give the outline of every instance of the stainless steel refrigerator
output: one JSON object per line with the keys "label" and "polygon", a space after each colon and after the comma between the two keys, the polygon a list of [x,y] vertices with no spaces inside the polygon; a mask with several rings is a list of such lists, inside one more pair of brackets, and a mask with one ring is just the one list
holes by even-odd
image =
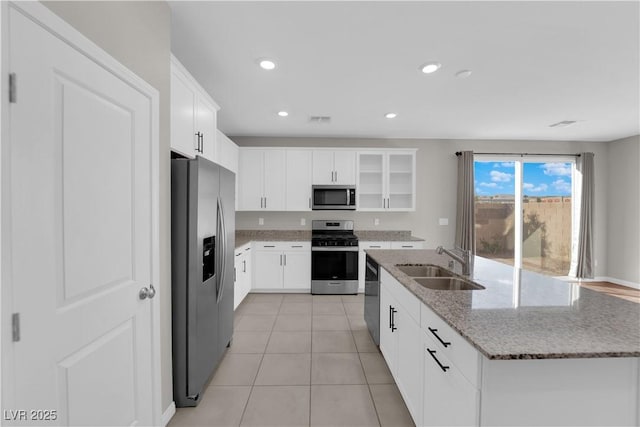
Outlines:
{"label": "stainless steel refrigerator", "polygon": [[172,257],[172,312],[174,401],[178,407],[197,406],[203,396],[205,385],[218,365],[225,350],[230,345],[233,329],[233,254],[235,243],[235,174],[221,166],[201,157],[193,159],[172,159],[171,239]]}

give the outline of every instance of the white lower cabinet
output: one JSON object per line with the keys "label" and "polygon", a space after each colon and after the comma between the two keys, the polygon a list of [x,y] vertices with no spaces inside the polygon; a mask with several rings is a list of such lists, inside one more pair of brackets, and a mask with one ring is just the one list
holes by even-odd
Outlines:
{"label": "white lower cabinet", "polygon": [[423,350],[422,354],[424,374],[422,380],[424,386],[422,426],[469,426],[478,425],[479,390],[475,387],[462,375],[460,371],[444,354],[431,336],[423,332]]}
{"label": "white lower cabinet", "polygon": [[419,320],[414,318],[413,314],[420,314],[419,310],[402,305],[406,297],[399,292],[399,284],[386,281],[386,285],[381,285],[380,292],[381,315],[380,324],[380,349],[396,382],[397,386],[416,425],[421,425],[422,415],[422,371],[423,361],[421,356],[422,340]]}
{"label": "white lower cabinet", "polygon": [[275,291],[282,290],[310,290],[311,266],[311,253],[310,242],[254,242],[253,290]]}
{"label": "white lower cabinet", "polygon": [[234,310],[237,308],[251,290],[251,263],[252,259],[251,252],[251,246],[250,243],[237,249],[234,253],[235,257],[234,262],[234,270],[235,274],[234,279]]}

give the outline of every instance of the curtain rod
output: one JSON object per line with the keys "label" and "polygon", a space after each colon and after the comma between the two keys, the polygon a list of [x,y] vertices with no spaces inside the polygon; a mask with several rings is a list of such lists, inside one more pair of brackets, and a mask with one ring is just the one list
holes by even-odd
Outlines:
{"label": "curtain rod", "polygon": [[[567,156],[580,157],[582,154],[564,154],[560,153],[556,154],[548,153],[487,153],[475,152],[472,154],[487,155],[497,155],[520,156],[559,156],[557,157]],[[459,157],[463,152],[459,151],[454,154]]]}

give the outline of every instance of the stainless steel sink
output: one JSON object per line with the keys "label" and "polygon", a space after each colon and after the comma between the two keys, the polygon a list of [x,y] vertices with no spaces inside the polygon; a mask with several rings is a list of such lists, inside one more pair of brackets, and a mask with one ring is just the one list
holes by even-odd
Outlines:
{"label": "stainless steel sink", "polygon": [[420,277],[413,279],[420,285],[433,290],[447,290],[451,291],[460,290],[480,290],[485,289],[485,287],[466,280],[450,277]]}
{"label": "stainless steel sink", "polygon": [[396,268],[412,278],[419,277],[454,277],[455,275],[451,272],[439,266],[430,264],[423,265],[396,265]]}

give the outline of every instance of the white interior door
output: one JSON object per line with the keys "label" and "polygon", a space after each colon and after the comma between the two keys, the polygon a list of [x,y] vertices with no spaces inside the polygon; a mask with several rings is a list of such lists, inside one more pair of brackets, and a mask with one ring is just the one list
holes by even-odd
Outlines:
{"label": "white interior door", "polygon": [[[152,119],[151,99],[11,6],[9,10],[10,36],[9,70],[17,76],[18,101],[10,105],[10,188],[8,196],[10,208],[10,276],[13,293],[13,308],[21,317],[21,340],[11,345],[14,363],[14,403],[16,408],[56,410],[58,425],[147,425],[152,423],[152,371],[151,300],[138,298],[141,288],[150,286],[152,271],[151,163]],[[33,420],[33,424],[43,424],[43,420]]]}

